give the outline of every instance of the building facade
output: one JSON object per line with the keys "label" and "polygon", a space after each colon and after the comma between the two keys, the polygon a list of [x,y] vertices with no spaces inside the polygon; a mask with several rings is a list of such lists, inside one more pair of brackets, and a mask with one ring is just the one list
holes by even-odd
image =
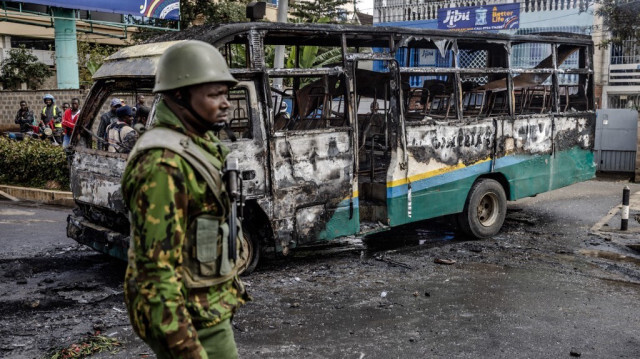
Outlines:
{"label": "building facade", "polygon": [[[490,20],[492,12],[506,6],[516,6],[518,14],[516,22],[507,28],[490,30],[515,34],[528,34],[544,32],[570,32],[591,35],[596,45],[609,35],[603,28],[601,19],[593,15],[599,4],[592,1],[582,0],[519,0],[515,1],[501,0],[476,0],[464,1],[460,0],[442,1],[410,0],[374,0],[374,26],[397,26],[421,28],[443,28],[442,22],[446,17],[446,12],[467,9],[474,11],[487,12]],[[640,108],[640,50],[635,41],[627,41],[624,45],[605,48],[594,47],[594,93],[599,108]],[[514,66],[526,65],[527,62],[534,63],[549,55],[545,51],[532,45],[513,54],[512,62]],[[570,76],[559,79],[569,84],[574,80]],[[569,57],[564,64],[570,67],[573,59]],[[419,66],[422,64],[407,64],[411,66]]]}

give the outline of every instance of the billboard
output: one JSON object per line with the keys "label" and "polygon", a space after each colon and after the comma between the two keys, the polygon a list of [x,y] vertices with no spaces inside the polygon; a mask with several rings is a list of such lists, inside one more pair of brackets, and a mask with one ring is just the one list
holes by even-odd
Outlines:
{"label": "billboard", "polygon": [[180,0],[112,0],[108,1],[100,0],[22,0],[22,2],[72,9],[118,13],[128,15],[148,17],[173,20],[179,20],[180,16]]}
{"label": "billboard", "polygon": [[510,3],[510,4],[477,6],[471,7],[442,8],[438,10],[438,29],[461,30],[494,30],[515,29],[519,28],[520,3]]}

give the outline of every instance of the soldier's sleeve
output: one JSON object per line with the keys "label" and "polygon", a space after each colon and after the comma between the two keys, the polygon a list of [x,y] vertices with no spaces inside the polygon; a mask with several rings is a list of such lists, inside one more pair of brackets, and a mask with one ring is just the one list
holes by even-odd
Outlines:
{"label": "soldier's sleeve", "polygon": [[181,264],[181,252],[186,231],[186,218],[188,202],[184,177],[178,169],[175,158],[149,159],[145,158],[137,164],[127,183],[123,183],[129,196],[129,203],[132,217],[136,267],[139,271],[136,280],[142,300],[148,305],[147,331],[160,341],[161,346],[167,348],[173,358],[208,358],[197,336],[197,332],[186,309],[179,274],[175,268]]}

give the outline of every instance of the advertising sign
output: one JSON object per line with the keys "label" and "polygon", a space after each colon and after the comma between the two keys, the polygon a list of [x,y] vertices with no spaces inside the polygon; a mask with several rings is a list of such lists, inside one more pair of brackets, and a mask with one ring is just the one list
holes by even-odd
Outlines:
{"label": "advertising sign", "polygon": [[112,0],[108,1],[100,0],[22,0],[22,2],[72,9],[118,13],[128,15],[148,17],[173,20],[179,20],[180,16],[180,0]]}
{"label": "advertising sign", "polygon": [[418,65],[421,66],[434,66],[436,65],[436,61],[437,51],[439,50],[433,49],[420,49],[418,61]]}
{"label": "advertising sign", "polygon": [[519,19],[520,3],[511,3],[510,4],[478,6],[470,7],[442,8],[438,10],[438,29],[461,30],[492,30],[515,29],[519,28]]}

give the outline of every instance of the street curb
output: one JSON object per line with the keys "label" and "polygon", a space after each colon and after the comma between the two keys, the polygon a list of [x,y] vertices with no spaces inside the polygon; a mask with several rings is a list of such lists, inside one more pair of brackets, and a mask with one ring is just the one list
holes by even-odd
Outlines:
{"label": "street curb", "polygon": [[74,207],[75,203],[71,192],[64,191],[48,190],[34,188],[20,187],[16,186],[0,185],[0,191],[6,192],[8,194],[21,200],[32,201],[47,204],[51,204],[69,207]]}

